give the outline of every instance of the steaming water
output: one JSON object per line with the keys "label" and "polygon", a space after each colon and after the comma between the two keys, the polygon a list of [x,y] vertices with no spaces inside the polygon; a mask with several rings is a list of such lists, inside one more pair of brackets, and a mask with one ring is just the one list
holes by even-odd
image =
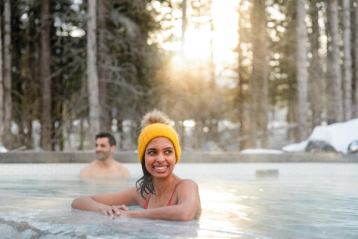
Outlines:
{"label": "steaming water", "polygon": [[[215,164],[183,164],[177,165],[176,174],[184,178],[192,178],[199,183],[202,206],[202,216],[198,221],[176,222],[156,220],[121,218],[113,220],[99,214],[70,209],[72,198],[83,195],[120,190],[132,185],[140,174],[140,166],[136,164],[127,164],[133,177],[123,181],[80,182],[77,177],[82,164],[0,164],[0,237],[5,239],[10,238],[145,238],[289,238],[342,238],[349,239],[358,238],[358,164],[241,164],[237,163]],[[277,169],[280,174],[256,178],[256,170]]]}

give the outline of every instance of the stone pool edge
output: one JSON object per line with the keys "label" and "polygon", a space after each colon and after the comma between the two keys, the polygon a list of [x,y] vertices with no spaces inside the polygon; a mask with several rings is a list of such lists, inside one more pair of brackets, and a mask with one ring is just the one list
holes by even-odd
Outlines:
{"label": "stone pool edge", "polygon": [[[272,163],[270,162],[284,163],[358,163],[358,154],[354,154],[346,155],[334,153],[293,153],[271,154],[243,154],[239,152],[212,152],[190,151],[184,151],[181,162],[186,163],[223,163],[227,162],[246,163]],[[30,152],[22,151],[20,152],[16,152],[0,153],[0,163],[88,163],[94,159],[94,153],[92,152],[81,151],[65,152]],[[115,159],[121,162],[128,163],[134,163],[138,162],[136,153],[132,151],[124,151],[115,153]]]}

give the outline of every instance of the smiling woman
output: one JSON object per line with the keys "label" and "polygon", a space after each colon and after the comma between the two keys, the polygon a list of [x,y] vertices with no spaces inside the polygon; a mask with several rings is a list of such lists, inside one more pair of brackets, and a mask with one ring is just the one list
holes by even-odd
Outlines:
{"label": "smiling woman", "polygon": [[[194,181],[181,179],[173,173],[176,163],[180,160],[181,154],[181,150],[178,136],[174,128],[169,125],[169,119],[161,112],[154,110],[146,115],[142,122],[143,127],[138,139],[138,158],[141,163],[143,172],[143,176],[137,181],[136,186],[120,192],[90,196],[79,197],[72,202],[72,207],[78,209],[98,212],[113,217],[134,217],[158,219],[187,221],[198,218],[201,212],[201,206],[198,187]],[[147,210],[128,210],[127,205],[138,205]]]}

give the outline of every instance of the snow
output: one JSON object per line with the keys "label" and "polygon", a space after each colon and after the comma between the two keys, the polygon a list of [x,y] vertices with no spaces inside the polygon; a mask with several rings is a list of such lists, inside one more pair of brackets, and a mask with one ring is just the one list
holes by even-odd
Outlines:
{"label": "snow", "polygon": [[299,143],[293,144],[288,145],[283,147],[282,150],[286,152],[300,152],[305,151],[306,145],[307,147],[308,141],[306,140]]}
{"label": "snow", "polygon": [[299,152],[304,151],[308,141],[313,140],[321,140],[325,141],[331,145],[339,152],[343,153],[347,153],[347,149],[349,144],[353,141],[358,139],[358,118],[345,122],[332,124],[327,126],[319,126],[315,127],[312,133],[307,140],[301,142],[297,144],[293,144],[282,147],[283,151],[294,152]]}
{"label": "snow", "polygon": [[0,153],[6,153],[7,151],[7,150],[4,146],[0,144]]}
{"label": "snow", "polygon": [[247,149],[240,151],[240,153],[247,154],[279,154],[284,153],[280,150],[264,149]]}

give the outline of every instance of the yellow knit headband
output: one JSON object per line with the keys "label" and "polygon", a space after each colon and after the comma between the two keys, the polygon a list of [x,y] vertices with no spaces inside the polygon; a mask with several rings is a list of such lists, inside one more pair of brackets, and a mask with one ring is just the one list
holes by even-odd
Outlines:
{"label": "yellow knit headband", "polygon": [[180,159],[181,155],[181,148],[180,146],[178,134],[176,133],[175,129],[170,126],[166,124],[160,123],[155,123],[147,126],[143,128],[138,138],[138,157],[139,161],[142,161],[147,146],[150,141],[155,138],[160,137],[165,137],[169,139],[172,143],[173,144],[176,156],[176,161],[177,163]]}

